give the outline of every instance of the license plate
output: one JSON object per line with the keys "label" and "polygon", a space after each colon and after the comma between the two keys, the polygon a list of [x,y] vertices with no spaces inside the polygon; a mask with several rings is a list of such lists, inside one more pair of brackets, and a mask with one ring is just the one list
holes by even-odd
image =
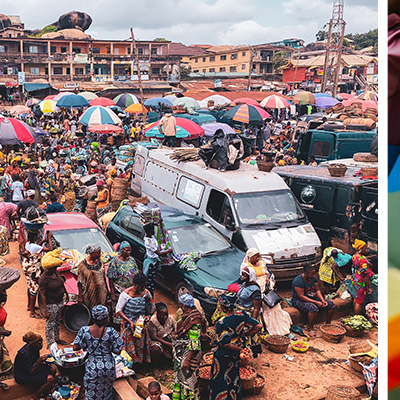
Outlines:
{"label": "license plate", "polygon": [[369,241],[367,243],[367,247],[371,250],[375,252],[379,251],[378,250],[378,246],[377,243]]}

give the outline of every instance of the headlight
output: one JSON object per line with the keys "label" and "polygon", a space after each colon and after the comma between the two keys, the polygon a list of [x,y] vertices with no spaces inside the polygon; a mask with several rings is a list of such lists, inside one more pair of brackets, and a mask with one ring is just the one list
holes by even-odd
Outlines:
{"label": "headlight", "polygon": [[210,287],[206,287],[205,286],[204,291],[208,296],[212,297],[217,298],[221,295],[227,293],[227,290]]}
{"label": "headlight", "polygon": [[319,247],[317,247],[315,248],[316,252],[316,257],[318,257],[322,256],[322,249],[320,245]]}
{"label": "headlight", "polygon": [[269,265],[274,264],[274,261],[272,256],[262,256],[262,258],[265,262],[265,263]]}

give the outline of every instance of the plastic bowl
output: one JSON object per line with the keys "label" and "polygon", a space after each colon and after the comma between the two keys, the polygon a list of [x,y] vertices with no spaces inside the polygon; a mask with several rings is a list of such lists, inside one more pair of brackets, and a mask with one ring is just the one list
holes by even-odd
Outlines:
{"label": "plastic bowl", "polygon": [[45,360],[46,364],[50,365],[54,363],[55,361],[53,357],[51,356],[49,357]]}
{"label": "plastic bowl", "polygon": [[[309,349],[309,345],[306,343],[302,341],[293,341],[292,343],[291,341],[291,346],[294,351],[301,352],[305,352]],[[296,343],[297,344],[305,345],[305,347],[303,348],[296,347]]]}

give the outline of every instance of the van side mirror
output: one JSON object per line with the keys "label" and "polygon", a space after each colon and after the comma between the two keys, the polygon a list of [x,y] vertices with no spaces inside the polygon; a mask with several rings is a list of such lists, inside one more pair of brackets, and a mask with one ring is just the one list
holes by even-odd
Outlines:
{"label": "van side mirror", "polygon": [[234,220],[232,216],[233,215],[227,215],[225,222],[225,228],[229,230],[234,231],[236,227],[235,224]]}

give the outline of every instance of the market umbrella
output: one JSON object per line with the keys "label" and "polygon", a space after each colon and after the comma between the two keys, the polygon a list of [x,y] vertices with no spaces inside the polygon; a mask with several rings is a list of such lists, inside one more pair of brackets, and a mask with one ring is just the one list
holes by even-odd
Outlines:
{"label": "market umbrella", "polygon": [[61,108],[77,108],[82,107],[89,106],[89,102],[83,97],[79,95],[71,94],[73,95],[64,96],[57,102],[57,106]]}
{"label": "market umbrella", "polygon": [[144,105],[147,107],[151,106],[154,107],[159,107],[159,102],[168,106],[172,106],[173,103],[167,99],[159,97],[153,97],[155,98],[151,98],[144,101]]}
{"label": "market umbrella", "polygon": [[122,123],[121,119],[111,110],[107,107],[98,106],[94,106],[89,108],[84,112],[80,118],[79,122],[83,125],[91,127],[92,126],[104,124],[110,124],[114,125]]}
{"label": "market umbrella", "polygon": [[376,113],[378,113],[378,102],[373,100],[361,100],[357,98],[351,98],[353,99],[346,100],[342,102],[343,105],[347,107],[352,105],[354,103],[358,102],[362,103],[362,110],[363,114],[365,112],[367,108],[374,108],[376,109]]}
{"label": "market umbrella", "polygon": [[97,106],[95,105],[104,106],[114,106],[115,104],[116,103],[112,100],[108,98],[104,97],[98,97],[98,98],[91,100],[89,103],[90,106]]}
{"label": "market umbrella", "polygon": [[284,98],[280,96],[276,95],[271,95],[266,97],[260,102],[260,106],[265,107],[263,108],[280,109],[290,107],[290,103]]}
{"label": "market umbrella", "polygon": [[61,110],[57,107],[57,103],[53,100],[45,100],[41,102],[38,105],[43,114],[56,112]]}
{"label": "market umbrella", "polygon": [[266,111],[259,107],[255,107],[251,105],[241,104],[234,107],[223,115],[223,118],[236,121],[245,123],[254,122],[261,122],[265,119],[271,117]]}
{"label": "market umbrella", "polygon": [[378,101],[378,93],[371,91],[367,91],[363,92],[359,95],[355,97],[355,98],[363,100],[373,100]]}
{"label": "market umbrella", "polygon": [[339,101],[338,100],[333,98],[334,97],[318,97],[316,100],[316,104],[317,108],[329,108],[339,103]]}
{"label": "market umbrella", "polygon": [[228,124],[222,123],[208,123],[201,126],[204,130],[204,136],[207,137],[212,137],[218,129],[222,129],[226,135],[236,133],[234,129],[230,126]]}
{"label": "market umbrella", "polygon": [[92,92],[84,91],[86,92],[82,92],[78,94],[80,95],[86,99],[86,100],[90,102],[90,101],[95,99],[99,97],[94,93]]}
{"label": "market umbrella", "polygon": [[137,97],[133,94],[128,93],[124,93],[117,96],[113,99],[115,103],[115,104],[124,109],[130,105],[139,103],[139,101]]}
{"label": "market umbrella", "polygon": [[338,97],[339,95],[343,100],[347,100],[352,98],[355,97],[351,94],[347,93],[338,93]]}
{"label": "market umbrella", "polygon": [[[176,131],[177,129],[176,136],[178,138],[196,138],[204,135],[204,129],[200,126],[192,121],[184,118],[176,117]],[[153,137],[162,138],[165,136],[159,132],[158,126],[159,120],[149,125],[145,132],[145,137]]]}
{"label": "market umbrella", "polygon": [[202,102],[206,104],[206,106],[209,101],[214,101],[214,106],[218,106],[229,105],[231,102],[232,101],[228,98],[224,96],[220,95],[211,95],[202,100]]}
{"label": "market umbrella", "polygon": [[302,105],[315,104],[315,100],[316,101],[312,93],[307,91],[299,91],[293,98],[292,103]]}
{"label": "market umbrella", "polygon": [[175,100],[173,104],[176,105],[181,105],[189,107],[195,110],[198,109],[200,109],[200,106],[198,102],[194,99],[190,97],[180,97]]}
{"label": "market umbrella", "polygon": [[28,100],[25,105],[26,107],[30,107],[35,105],[39,103],[42,100],[40,100],[36,98],[32,98],[28,99]]}
{"label": "market umbrella", "polygon": [[136,104],[132,104],[125,109],[125,112],[128,113],[133,113],[142,114],[146,113],[146,111],[144,107],[139,103],[134,103]]}
{"label": "market umbrella", "polygon": [[254,106],[260,106],[260,104],[255,100],[251,98],[243,97],[239,98],[238,98],[233,101],[234,104],[246,104]]}
{"label": "market umbrella", "polygon": [[315,99],[319,98],[320,97],[329,97],[333,98],[330,94],[325,92],[326,93],[315,93],[313,94]]}
{"label": "market umbrella", "polygon": [[21,121],[13,118],[0,118],[0,145],[12,145],[16,144],[20,141],[27,143],[35,143],[36,135],[32,127]]}
{"label": "market umbrella", "polygon": [[72,95],[76,94],[72,92],[61,92],[59,93],[58,94],[54,96],[53,100],[57,102],[58,101],[62,98],[66,96]]}
{"label": "market umbrella", "polygon": [[165,95],[167,96],[163,96],[163,99],[170,101],[172,104],[176,99],[177,97],[174,95]]}
{"label": "market umbrella", "polygon": [[45,97],[44,100],[55,100],[53,99],[57,96],[55,95],[49,95]]}
{"label": "market umbrella", "polygon": [[123,128],[120,127],[115,125],[107,124],[102,124],[100,125],[96,125],[92,126],[89,128],[89,132],[102,133],[110,133],[108,134],[115,133],[121,133],[123,132]]}
{"label": "market umbrella", "polygon": [[17,115],[25,113],[30,113],[31,111],[31,109],[29,107],[21,105],[19,105],[12,107],[9,111],[9,113],[12,115]]}

